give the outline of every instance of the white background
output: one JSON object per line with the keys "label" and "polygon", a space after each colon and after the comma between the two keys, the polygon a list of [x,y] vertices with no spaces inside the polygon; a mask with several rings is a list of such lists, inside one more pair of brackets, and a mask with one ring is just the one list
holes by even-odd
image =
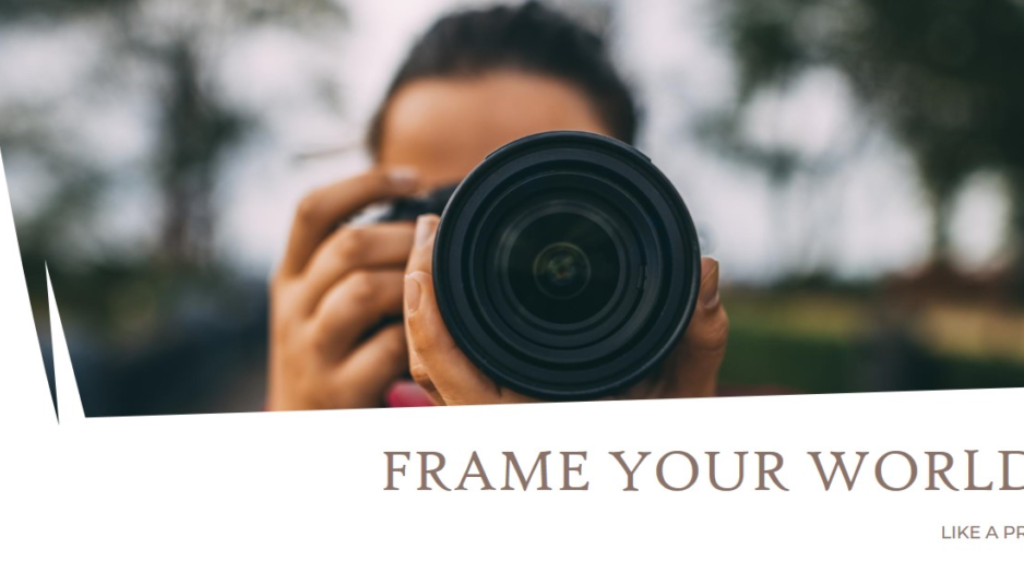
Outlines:
{"label": "white background", "polygon": [[[907,492],[886,492],[873,481],[874,461],[883,451],[905,450],[924,462],[924,450],[947,450],[958,456],[949,478],[961,488],[966,480],[964,449],[978,449],[978,481],[1000,483],[997,450],[1024,450],[1024,393],[1002,390],[362,411],[84,419],[59,326],[53,330],[62,422],[54,416],[31,316],[5,183],[0,184],[0,583],[238,583],[564,582],[853,583],[1021,581],[1024,540],[942,540],[943,525],[1024,525],[1024,491],[961,492],[925,491],[925,468]],[[583,469],[590,491],[480,491],[474,479],[466,492],[415,491],[415,465],[395,492],[385,492],[387,451],[443,451],[451,461],[443,477],[456,484],[472,450],[479,452],[494,484],[504,484],[503,451],[514,450],[527,462],[540,450],[552,450],[550,480],[556,489],[562,483],[557,451],[589,451]],[[688,451],[704,462],[704,451],[723,451],[722,482],[735,480],[734,451],[780,451],[787,460],[779,476],[790,491],[757,491],[751,455],[743,487],[732,493],[714,492],[703,474],[691,490],[674,494],[658,487],[651,458],[638,470],[637,492],[623,493],[624,475],[607,451]],[[806,451],[871,451],[854,492],[839,487],[825,493]],[[1016,462],[1012,482],[1024,485],[1024,461]],[[894,483],[902,474],[898,460],[891,469]]]}

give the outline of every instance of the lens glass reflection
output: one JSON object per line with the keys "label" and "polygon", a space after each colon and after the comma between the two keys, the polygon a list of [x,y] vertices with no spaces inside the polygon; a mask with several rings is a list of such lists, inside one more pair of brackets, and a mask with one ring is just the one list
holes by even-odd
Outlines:
{"label": "lens glass reflection", "polygon": [[511,240],[507,268],[513,294],[521,307],[538,319],[558,324],[569,324],[583,321],[595,315],[611,302],[621,275],[617,249],[605,229],[590,219],[577,213],[559,212],[540,216],[528,224]]}
{"label": "lens glass reflection", "polygon": [[591,271],[589,261],[585,253],[579,248],[568,242],[557,242],[543,249],[537,256],[534,262],[533,272],[538,288],[552,299],[564,300],[572,298],[583,292],[591,277]]}

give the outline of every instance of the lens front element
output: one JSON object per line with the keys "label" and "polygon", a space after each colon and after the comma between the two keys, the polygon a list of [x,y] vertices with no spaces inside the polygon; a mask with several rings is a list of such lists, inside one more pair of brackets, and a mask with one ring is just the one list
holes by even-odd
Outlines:
{"label": "lens front element", "polygon": [[[582,322],[596,315],[612,301],[616,284],[620,278],[619,252],[611,234],[600,225],[609,221],[600,211],[576,202],[548,198],[542,195],[537,198],[539,203],[523,207],[495,231],[499,236],[492,265],[497,269],[499,281],[513,293],[508,297],[510,311],[526,319],[557,324],[568,324]],[[502,291],[495,291],[498,296],[506,297]]]}
{"label": "lens front element", "polygon": [[537,255],[533,267],[533,275],[538,288],[551,299],[560,300],[572,299],[583,292],[590,280],[591,270],[589,261],[585,253],[577,246],[568,242],[557,242],[548,246]]}
{"label": "lens front element", "polygon": [[531,136],[502,147],[480,164],[458,187],[441,219],[434,250],[434,284],[441,314],[456,343],[477,366],[499,384],[531,396],[560,400],[596,398],[630,387],[658,364],[682,334],[694,310],[699,284],[699,250],[691,218],[677,192],[654,165],[635,149],[606,137],[580,132],[553,132]]}

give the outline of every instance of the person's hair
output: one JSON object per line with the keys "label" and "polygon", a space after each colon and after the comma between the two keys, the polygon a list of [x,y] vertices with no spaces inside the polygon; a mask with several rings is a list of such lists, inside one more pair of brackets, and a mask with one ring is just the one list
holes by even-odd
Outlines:
{"label": "person's hair", "polygon": [[637,113],[632,95],[610,60],[601,37],[560,13],[532,1],[517,7],[504,6],[453,13],[438,20],[414,45],[392,81],[371,123],[367,139],[370,150],[375,156],[380,153],[385,113],[396,92],[412,81],[431,78],[464,78],[502,70],[512,70],[548,76],[570,83],[590,99],[603,123],[607,125],[613,137],[631,144],[636,135]]}

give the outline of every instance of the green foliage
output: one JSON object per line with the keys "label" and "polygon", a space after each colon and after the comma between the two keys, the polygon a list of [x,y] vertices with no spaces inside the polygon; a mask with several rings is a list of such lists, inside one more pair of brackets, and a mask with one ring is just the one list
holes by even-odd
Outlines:
{"label": "green foliage", "polygon": [[[29,25],[57,30],[85,22],[106,39],[103,62],[84,86],[76,88],[74,97],[104,95],[117,101],[125,93],[157,90],[159,97],[156,135],[150,155],[163,200],[162,253],[186,262],[207,262],[213,222],[211,200],[221,164],[259,120],[234,108],[223,96],[217,83],[216,60],[210,56],[210,47],[222,45],[244,31],[259,27],[275,27],[301,34],[333,31],[345,22],[341,7],[330,0],[267,1],[247,0],[0,0],[0,29]],[[77,191],[79,200],[102,193],[121,175],[137,171],[133,168],[101,169],[87,152],[77,152],[64,143],[68,132],[51,124],[52,110],[61,104],[16,103],[1,110],[0,137],[14,157],[26,157],[48,169],[55,184],[49,218],[41,220],[51,225],[68,215],[60,208],[73,198],[59,196],[62,192]],[[140,88],[129,80],[132,66],[146,71],[141,77],[163,86]],[[83,190],[82,171],[89,175],[89,191]]]}
{"label": "green foliage", "polygon": [[[722,3],[724,31],[739,66],[739,105],[742,110],[761,89],[784,87],[812,67],[827,67],[843,73],[869,120],[875,120],[908,149],[917,163],[922,178],[934,196],[937,207],[942,207],[972,172],[989,169],[1004,174],[1020,199],[1024,194],[1024,70],[1021,65],[1024,52],[1024,4],[1011,0],[729,0]],[[758,150],[733,135],[735,151],[766,168],[774,176],[786,179],[801,163],[792,152]],[[721,122],[715,127],[721,135],[735,132],[735,127]],[[1017,211],[1016,229],[1024,232],[1024,213]],[[943,246],[945,225],[938,225],[937,243]]]}
{"label": "green foliage", "polygon": [[1024,364],[1010,360],[945,355],[920,349],[921,355],[913,370],[897,377],[889,376],[881,379],[892,385],[883,387],[867,373],[872,370],[875,357],[870,351],[870,342],[854,338],[830,339],[777,330],[769,331],[734,323],[730,331],[729,348],[720,373],[721,384],[726,387],[740,386],[775,387],[809,394],[878,391],[1018,387],[1024,378]]}
{"label": "green foliage", "polygon": [[[55,281],[61,280],[71,293],[63,296],[73,321],[121,326],[113,321],[133,318],[116,315],[107,299],[125,298],[121,291],[136,290],[146,299],[171,297],[151,289],[170,291],[178,280],[204,287],[212,272],[232,273],[228,267],[213,265],[212,244],[217,220],[215,200],[223,167],[261,126],[261,112],[243,111],[225,95],[217,52],[233,40],[258,29],[275,28],[297,36],[336,34],[347,20],[341,6],[332,0],[0,0],[0,32],[19,29],[39,34],[88,31],[101,45],[99,57],[68,97],[51,102],[33,99],[0,101],[0,138],[8,167],[30,168],[35,177],[45,177],[43,189],[32,204],[13,195],[20,244],[37,318],[45,312],[45,284],[41,262],[48,262]],[[79,125],[62,114],[71,103],[86,111],[91,100],[116,103],[132,96],[151,97],[152,137],[144,153],[113,165],[101,160],[76,140]],[[153,249],[103,251],[95,214],[99,200],[141,176],[156,189],[159,198],[152,229],[156,236]],[[88,258],[77,252],[85,248],[92,250]],[[31,206],[31,215],[18,212]],[[146,306],[164,306],[158,301]]]}
{"label": "green foliage", "polygon": [[805,393],[840,393],[858,391],[858,368],[856,353],[851,342],[847,340],[832,340],[758,330],[735,324],[730,329],[729,347],[720,374],[721,383],[726,386],[776,386]]}

